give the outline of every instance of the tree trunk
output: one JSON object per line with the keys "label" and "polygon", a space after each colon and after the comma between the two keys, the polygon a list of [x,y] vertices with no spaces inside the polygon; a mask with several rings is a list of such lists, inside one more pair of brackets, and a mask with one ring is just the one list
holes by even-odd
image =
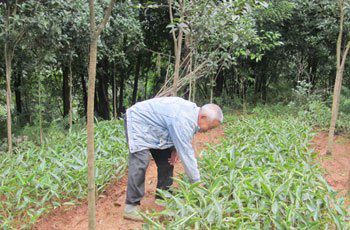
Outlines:
{"label": "tree trunk", "polygon": [[179,75],[180,70],[181,52],[182,45],[183,33],[181,27],[179,30],[179,34],[177,39],[177,43],[176,41],[174,41],[175,45],[174,52],[175,50],[175,64],[174,71],[173,88],[173,96],[177,96],[178,87]]}
{"label": "tree trunk", "polygon": [[264,66],[262,65],[256,65],[257,69],[259,69],[260,71],[258,71],[257,71],[255,75],[254,90],[253,102],[255,106],[258,102],[260,98],[261,100],[262,90],[262,78],[264,77],[263,74],[264,71],[262,71],[261,72],[261,68]]}
{"label": "tree trunk", "polygon": [[132,101],[132,105],[136,103],[137,99],[138,83],[140,74],[141,64],[141,51],[139,51],[139,53],[137,57],[136,67],[135,72],[135,76],[133,90]]}
{"label": "tree trunk", "polygon": [[149,77],[147,72],[145,77],[144,92],[144,100],[147,100],[147,93],[148,81]]}
{"label": "tree trunk", "polygon": [[113,95],[113,118],[116,119],[117,117],[117,93],[116,88],[117,90],[116,83],[116,67],[114,62],[113,69],[113,91],[112,89]]}
{"label": "tree trunk", "polygon": [[83,99],[84,111],[86,115],[87,113],[87,92],[86,83],[85,79],[84,74],[81,74],[81,82],[83,95]]}
{"label": "tree trunk", "polygon": [[224,76],[223,71],[220,67],[219,70],[218,74],[216,78],[215,89],[215,97],[220,97],[222,96],[224,81]]}
{"label": "tree trunk", "polygon": [[265,104],[267,101],[267,93],[268,85],[267,78],[265,75],[263,79],[262,78],[261,91],[262,91],[261,94],[261,99]]}
{"label": "tree trunk", "polygon": [[41,96],[42,84],[41,86],[42,82],[42,76],[40,75],[38,79],[39,81],[38,87],[39,91],[38,93],[39,95],[38,94],[39,99],[38,97],[39,109],[39,129],[40,145],[44,144],[43,143],[43,133],[42,116],[42,109]]}
{"label": "tree trunk", "polygon": [[94,116],[99,117],[100,115],[98,105],[99,104],[98,101],[98,94],[96,90],[95,89],[94,98]]}
{"label": "tree trunk", "polygon": [[107,82],[108,75],[108,71],[107,73],[108,68],[108,64],[107,59],[103,59],[102,64],[99,66],[101,71],[100,70],[97,76],[98,82],[98,86],[96,94],[95,103],[96,101],[95,108],[96,112],[98,113],[99,117],[101,117],[105,120],[109,120],[110,118],[110,112],[108,96],[108,80]]}
{"label": "tree trunk", "polygon": [[[180,67],[181,55],[182,47],[183,33],[182,28],[178,28],[179,32],[177,39],[176,36],[174,29],[172,33],[174,45],[175,61],[174,71],[173,80],[173,85],[172,92],[173,96],[177,96]],[[168,0],[169,12],[170,20],[172,24],[174,22],[172,8],[172,0]],[[182,0],[179,0],[180,10],[180,15],[181,13],[180,20],[184,19],[183,18],[183,4]]]}
{"label": "tree trunk", "polygon": [[95,189],[94,156],[94,104],[95,82],[96,73],[97,51],[97,39],[92,38],[90,45],[89,60],[89,71],[88,92],[87,115],[87,134],[88,168],[88,194],[89,224],[89,229],[95,229]]}
{"label": "tree trunk", "polygon": [[64,118],[68,116],[69,114],[70,104],[69,87],[69,67],[65,65],[62,70],[63,77],[62,92],[63,110],[63,116]]}
{"label": "tree trunk", "polygon": [[69,125],[69,129],[71,130],[73,121],[73,116],[72,99],[72,86],[73,88],[72,83],[72,55],[70,55],[69,66],[69,93],[68,91],[69,95],[69,117],[68,121]]}
{"label": "tree trunk", "polygon": [[331,155],[333,150],[334,141],[334,137],[336,124],[337,119],[339,110],[340,96],[342,82],[343,74],[344,69],[339,69],[337,72],[336,78],[336,82],[334,88],[333,98],[332,109],[332,114],[328,140],[327,151],[326,151],[328,155]]}
{"label": "tree trunk", "polygon": [[[191,89],[192,87],[191,92],[192,97],[191,101],[194,102],[195,102],[196,90],[196,79],[194,79],[193,82],[191,80]],[[191,72],[192,70],[192,66],[196,66],[197,64],[196,60],[193,54],[193,51],[191,54]]]}
{"label": "tree trunk", "polygon": [[[148,55],[148,60],[146,65],[147,70],[143,72],[146,76],[145,75],[144,96],[145,101],[147,98],[147,91],[149,76],[149,70],[151,67],[152,59],[152,55],[150,55],[149,57]],[[157,57],[156,68],[157,78],[161,78],[161,56],[159,53]]]}
{"label": "tree trunk", "polygon": [[315,87],[316,89],[317,77],[317,73],[318,63],[316,58],[315,57],[315,51],[309,56],[308,61],[309,71],[311,87],[311,91],[314,91]]}
{"label": "tree trunk", "polygon": [[16,104],[16,111],[18,115],[21,115],[22,113],[22,104],[21,93],[22,75],[23,73],[21,69],[19,69],[16,75],[16,77],[14,83],[14,88]]}
{"label": "tree trunk", "polygon": [[11,108],[11,72],[12,58],[10,54],[9,53],[7,41],[5,43],[5,53],[4,51],[6,70],[6,98],[7,118],[7,129],[8,147],[8,151],[11,155],[12,153],[12,127]]}
{"label": "tree trunk", "polygon": [[196,93],[196,78],[193,82],[192,98],[192,100],[190,101],[195,102],[196,97],[195,99]]}
{"label": "tree trunk", "polygon": [[124,97],[124,88],[125,76],[126,78],[125,73],[121,75],[119,92],[119,96],[118,100],[119,98],[118,109],[118,116],[120,117],[121,115],[124,111],[123,101]]}
{"label": "tree trunk", "polygon": [[90,41],[89,62],[88,73],[89,77],[88,88],[87,118],[87,150],[88,172],[88,230],[95,230],[96,222],[95,194],[95,187],[94,146],[94,101],[95,85],[96,75],[97,53],[97,45],[98,39],[101,33],[108,21],[114,4],[116,0],[111,0],[107,9],[106,9],[104,17],[101,23],[96,27],[94,7],[94,0],[89,0],[90,26]]}
{"label": "tree trunk", "polygon": [[106,81],[106,77],[108,77],[104,75],[102,76],[101,76],[99,84],[99,91],[98,89],[99,95],[99,108],[100,114],[103,119],[108,120],[110,119],[110,112],[108,94],[108,81]]}
{"label": "tree trunk", "polygon": [[337,71],[334,89],[333,95],[332,112],[331,123],[330,125],[328,141],[326,153],[331,156],[333,149],[335,128],[339,110],[340,98],[341,89],[343,76],[345,67],[346,58],[348,54],[350,47],[350,41],[348,42],[344,51],[343,53],[342,50],[343,27],[344,19],[344,0],[340,0],[339,2],[340,10],[340,27],[337,44]]}
{"label": "tree trunk", "polygon": [[[186,73],[187,74],[191,73],[192,72],[193,60],[193,52],[191,50],[191,46],[192,40],[189,34],[185,38],[185,58],[188,58],[188,63],[187,63],[183,66],[187,66]],[[192,85],[193,81],[194,80],[190,79],[189,86],[189,91],[188,100],[192,101],[191,100],[192,94]]]}
{"label": "tree trunk", "polygon": [[243,77],[241,85],[242,89],[242,97],[243,111],[244,115],[247,111],[246,97],[245,82],[244,78]]}
{"label": "tree trunk", "polygon": [[255,106],[258,102],[261,94],[261,89],[260,74],[256,74],[255,79],[254,86],[254,90],[253,103]]}
{"label": "tree trunk", "polygon": [[[14,54],[14,51],[15,47],[11,47],[10,44],[9,34],[10,28],[10,23],[9,21],[11,16],[16,15],[16,14],[17,0],[14,6],[15,10],[11,12],[10,2],[9,4],[8,1],[5,7],[6,13],[7,14],[3,15],[4,23],[5,38],[4,45],[4,57],[5,61],[6,77],[6,99],[7,121],[7,128],[8,154],[12,154],[13,150],[12,139],[12,127],[11,106],[12,101],[11,98],[11,80],[12,62]],[[15,38],[19,40],[19,37]],[[13,44],[14,46],[17,44]]]}

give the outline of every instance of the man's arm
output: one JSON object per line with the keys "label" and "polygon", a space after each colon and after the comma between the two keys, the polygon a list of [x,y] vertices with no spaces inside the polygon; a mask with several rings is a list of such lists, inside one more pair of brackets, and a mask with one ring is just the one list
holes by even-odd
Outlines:
{"label": "man's arm", "polygon": [[184,167],[186,173],[190,179],[191,183],[195,182],[200,181],[200,174],[198,169],[197,162],[191,142],[193,137],[193,130],[189,127],[179,122],[174,122],[168,127],[170,136],[171,137],[175,147]]}

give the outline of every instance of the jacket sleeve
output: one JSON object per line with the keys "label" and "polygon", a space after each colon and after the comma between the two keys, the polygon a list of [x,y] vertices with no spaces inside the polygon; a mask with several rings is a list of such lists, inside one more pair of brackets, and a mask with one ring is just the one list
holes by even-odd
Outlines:
{"label": "jacket sleeve", "polygon": [[198,168],[197,162],[194,151],[192,145],[193,131],[190,126],[175,121],[169,125],[168,130],[169,128],[169,133],[172,140],[179,156],[184,167],[185,171],[191,182],[192,183],[196,183],[194,182],[200,181],[200,174]]}

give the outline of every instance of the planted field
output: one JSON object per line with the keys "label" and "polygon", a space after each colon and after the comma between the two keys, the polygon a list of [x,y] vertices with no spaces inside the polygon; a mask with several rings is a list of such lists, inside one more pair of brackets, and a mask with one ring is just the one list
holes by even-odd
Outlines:
{"label": "planted field", "polygon": [[226,135],[221,144],[204,152],[200,164],[203,183],[191,185],[185,181],[178,180],[179,187],[175,190],[175,195],[165,199],[166,209],[160,213],[144,215],[152,228],[166,226],[170,228],[221,229],[287,229],[291,228],[302,229],[345,229],[349,227],[346,211],[341,200],[336,200],[334,191],[321,176],[321,172],[318,165],[314,164],[314,152],[308,148],[313,134],[310,126],[300,118],[286,115],[276,116],[260,110],[256,115],[241,117],[230,117],[226,125]]}
{"label": "planted field", "polygon": [[[87,191],[87,180],[86,176],[87,172],[86,155],[86,130],[77,130],[63,139],[53,138],[44,147],[40,148],[30,143],[26,143],[20,150],[11,155],[0,155],[0,221],[2,228],[12,227],[23,228],[27,227],[34,223],[38,217],[58,206],[73,205],[80,199],[85,198]],[[127,150],[124,135],[123,125],[120,121],[98,122],[95,132],[96,160],[96,182],[98,190],[101,191],[108,182],[115,178],[120,178],[127,166],[126,162]]]}
{"label": "planted field", "polygon": [[[203,184],[190,185],[184,176],[176,179],[178,185],[175,189],[174,195],[165,199],[166,209],[154,214],[154,192],[156,181],[156,167],[152,162],[146,180],[146,196],[142,205],[146,222],[146,228],[221,229],[287,229],[291,228],[302,229],[348,229],[349,220],[343,203],[335,198],[336,194],[323,178],[321,170],[315,160],[316,155],[310,147],[310,141],[314,134],[308,118],[304,120],[297,116],[281,114],[278,107],[266,109],[256,108],[251,115],[227,117],[224,128],[225,134],[220,141],[204,150],[199,161]],[[58,225],[60,229],[87,229],[87,205],[78,206],[78,209],[67,212],[62,207],[76,205],[78,200],[85,200],[87,192],[85,130],[78,130],[63,138],[54,137],[45,147],[39,148],[29,143],[22,146],[20,151],[11,156],[5,155],[1,157],[1,203],[0,220],[3,228],[29,228],[40,217],[54,208],[61,206],[56,212],[34,227],[40,229],[51,229]],[[125,173],[127,153],[122,122],[98,122],[95,134],[96,138],[97,184],[100,193],[115,178],[125,177],[121,181],[112,183],[108,190],[97,202],[97,229],[117,229],[140,228],[142,224],[122,219],[125,198],[126,180]],[[213,141],[218,135],[201,133],[201,139],[196,141]],[[196,144],[202,148],[201,143]]]}

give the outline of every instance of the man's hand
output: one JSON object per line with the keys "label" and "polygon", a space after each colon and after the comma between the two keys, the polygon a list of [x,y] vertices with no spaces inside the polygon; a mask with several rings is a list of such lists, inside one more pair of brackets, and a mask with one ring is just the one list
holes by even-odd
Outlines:
{"label": "man's hand", "polygon": [[175,164],[179,162],[179,158],[176,150],[173,150],[171,154],[171,156],[168,160],[169,164],[174,166]]}

